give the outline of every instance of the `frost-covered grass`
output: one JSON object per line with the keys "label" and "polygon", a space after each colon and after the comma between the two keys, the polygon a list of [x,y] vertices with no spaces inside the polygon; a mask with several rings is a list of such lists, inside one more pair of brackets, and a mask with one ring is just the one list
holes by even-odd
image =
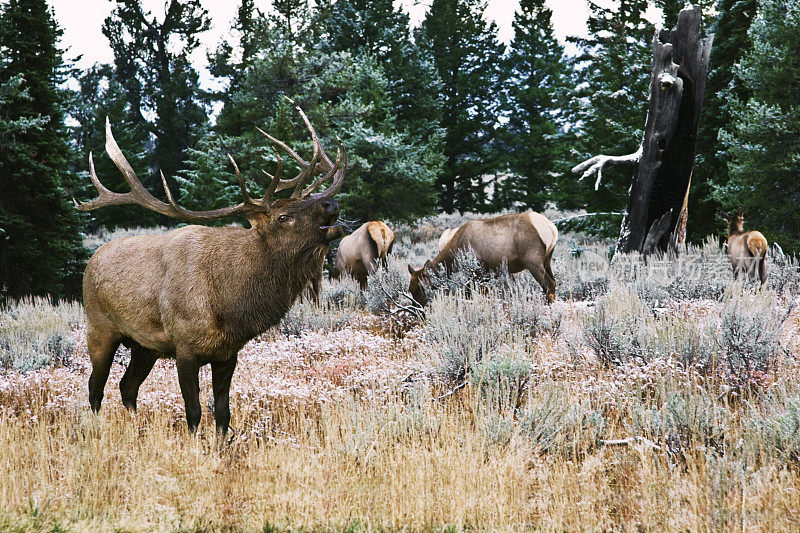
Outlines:
{"label": "frost-covered grass", "polygon": [[[160,360],[142,387],[136,416],[124,411],[117,388],[126,362],[114,363],[100,416],[89,414],[86,387],[89,371],[80,306],[37,300],[18,304],[0,314],[0,336],[37,353],[38,339],[61,333],[69,341],[70,357],[6,366],[0,381],[0,528],[18,530],[260,530],[271,528],[346,530],[410,529],[551,530],[779,530],[796,529],[800,498],[800,314],[794,307],[799,279],[794,260],[777,260],[766,288],[734,284],[726,258],[712,243],[691,250],[692,268],[673,258],[645,263],[639,258],[619,258],[604,271],[600,262],[610,245],[578,235],[563,235],[553,261],[560,299],[548,306],[530,274],[462,277],[433,291],[430,305],[421,313],[409,307],[406,264],[432,257],[438,235],[432,232],[423,240],[404,228],[387,269],[379,271],[363,294],[353,280],[324,281],[320,305],[300,300],[279,326],[250,342],[241,352],[231,391],[233,438],[226,445],[215,442],[212,415],[206,414],[196,438],[186,434],[183,405],[173,361]],[[210,372],[200,373],[203,405],[211,398]],[[441,216],[424,222],[441,229],[458,220]]]}
{"label": "frost-covered grass", "polygon": [[70,364],[72,359],[74,341],[74,331],[83,320],[83,309],[78,303],[60,302],[54,303],[47,299],[36,297],[10,303],[0,307],[0,366],[3,370],[32,371],[47,366]]}
{"label": "frost-covered grass", "polygon": [[115,239],[131,236],[142,235],[163,234],[173,229],[175,229],[161,226],[146,228],[121,228],[110,230],[102,227],[98,232],[85,235],[83,241],[84,246],[91,251],[95,250],[105,243]]}

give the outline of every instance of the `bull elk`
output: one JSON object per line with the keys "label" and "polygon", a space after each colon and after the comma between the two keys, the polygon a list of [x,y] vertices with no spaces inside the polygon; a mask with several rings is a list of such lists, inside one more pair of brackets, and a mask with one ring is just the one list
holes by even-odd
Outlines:
{"label": "bull elk", "polygon": [[[311,124],[301,108],[295,104],[313,140],[313,153],[309,163],[282,142],[261,131],[273,144],[278,167],[262,198],[250,198],[235,162],[231,159],[243,197],[242,203],[210,211],[189,211],[177,205],[162,174],[167,203],[155,198],[141,184],[113,138],[108,119],[106,123],[106,150],[132,190],[123,194],[110,191],[100,183],[89,155],[90,177],[99,194],[95,200],[75,205],[83,212],[107,206],[135,204],[167,216],[197,224],[235,215],[247,217],[251,228],[188,225],[161,235],[124,237],[99,247],[88,263],[83,277],[83,296],[87,319],[87,342],[92,371],[89,380],[89,399],[92,411],[99,411],[114,354],[121,343],[131,349],[131,360],[119,385],[124,406],[135,411],[139,387],[159,357],[175,358],[189,431],[195,431],[200,421],[199,370],[202,365],[211,364],[216,429],[224,435],[230,421],[229,390],[239,351],[246,342],[278,323],[313,276],[319,272],[330,242],[341,236],[342,230],[336,223],[340,209],[333,197],[341,189],[346,169],[346,154],[340,140],[335,164],[327,157]],[[277,144],[299,164],[301,171],[292,179],[282,180],[283,162]],[[294,188],[290,198],[273,200],[275,191]],[[330,179],[332,184],[320,192],[313,192]],[[306,185],[317,173],[323,176]]]}
{"label": "bull elk", "polygon": [[348,273],[358,281],[363,291],[367,285],[367,277],[375,272],[380,264],[385,266],[387,254],[391,252],[394,242],[394,235],[391,229],[384,223],[380,221],[372,221],[364,224],[351,234],[343,238],[340,242],[337,253],[333,277],[337,279],[344,273]]}
{"label": "bull elk", "polygon": [[757,275],[762,285],[766,279],[766,256],[768,248],[768,244],[763,234],[758,231],[751,231],[745,232],[743,228],[743,211],[741,207],[731,214],[722,211],[718,213],[728,223],[727,254],[732,267],[735,279],[755,279]]}
{"label": "bull elk", "polygon": [[420,304],[424,305],[428,302],[423,285],[428,281],[430,269],[443,265],[446,271],[451,271],[457,251],[472,248],[478,260],[488,269],[497,269],[505,262],[510,273],[516,273],[528,269],[543,289],[549,302],[554,302],[556,282],[550,266],[552,255],[558,236],[558,230],[552,222],[542,215],[532,212],[504,215],[490,219],[469,221],[458,228],[437,256],[419,269],[408,266],[411,277],[409,289],[412,295]]}

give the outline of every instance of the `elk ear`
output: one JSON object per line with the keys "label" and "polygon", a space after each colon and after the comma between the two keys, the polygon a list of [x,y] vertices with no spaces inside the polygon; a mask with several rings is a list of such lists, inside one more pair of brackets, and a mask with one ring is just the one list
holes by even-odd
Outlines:
{"label": "elk ear", "polygon": [[417,269],[416,269],[409,264],[407,266],[409,274],[414,275],[417,271]]}
{"label": "elk ear", "polygon": [[730,219],[730,215],[727,213],[721,210],[718,213],[722,218],[726,220],[726,221]]}
{"label": "elk ear", "polygon": [[738,207],[736,211],[736,216],[740,216],[739,217],[743,216],[743,209],[742,207]]}
{"label": "elk ear", "polygon": [[431,260],[427,260],[423,267],[425,269],[429,268],[431,265]]}

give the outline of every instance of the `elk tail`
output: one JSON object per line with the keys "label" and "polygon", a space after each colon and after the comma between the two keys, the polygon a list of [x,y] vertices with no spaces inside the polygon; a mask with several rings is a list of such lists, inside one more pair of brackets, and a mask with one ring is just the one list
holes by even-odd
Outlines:
{"label": "elk tail", "polygon": [[767,241],[760,232],[752,232],[748,237],[746,241],[747,248],[751,255],[757,259],[759,278],[762,284],[766,281],[766,258],[768,247]]}
{"label": "elk tail", "polygon": [[387,255],[393,245],[394,236],[390,228],[381,222],[375,221],[369,223],[368,228],[368,232],[375,257],[379,259],[385,265]]}

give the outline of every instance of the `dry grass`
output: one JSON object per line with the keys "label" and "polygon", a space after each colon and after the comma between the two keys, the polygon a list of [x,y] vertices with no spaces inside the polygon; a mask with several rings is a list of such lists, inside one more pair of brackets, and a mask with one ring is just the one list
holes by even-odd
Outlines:
{"label": "dry grass", "polygon": [[[87,401],[88,361],[79,307],[36,301],[0,311],[0,341],[13,337],[20,350],[43,334],[61,334],[71,347],[69,360],[9,368],[0,375],[0,530],[31,531],[480,530],[798,530],[800,526],[800,314],[795,309],[780,329],[782,355],[738,389],[708,361],[690,364],[679,352],[702,325],[701,348],[724,349],[712,340],[727,305],[724,300],[659,300],[658,306],[636,296],[638,289],[612,290],[606,303],[560,301],[550,308],[540,303],[539,289],[517,286],[500,301],[495,290],[436,296],[425,320],[397,337],[388,317],[370,315],[353,283],[326,284],[322,308],[301,302],[280,327],[250,342],[241,353],[232,388],[233,437],[226,443],[216,440],[211,413],[205,413],[198,435],[188,435],[173,361],[159,361],[140,391],[138,414],[123,409],[117,386],[127,364],[123,352],[112,369],[101,414],[90,414]],[[650,355],[603,366],[586,339],[600,306],[619,324],[631,309],[646,317],[646,332],[622,332]],[[462,389],[445,396],[455,384],[445,376],[463,359],[474,373]],[[211,373],[201,372],[201,400],[208,406]],[[771,305],[784,306],[788,300],[770,296]]]}
{"label": "dry grass", "polygon": [[[85,386],[89,368],[80,338],[73,367],[50,368],[31,374],[8,374],[0,390],[0,508],[5,516],[4,528],[31,530],[210,530],[288,528],[433,530],[438,528],[510,530],[531,529],[797,529],[800,518],[800,479],[796,469],[765,455],[730,452],[730,457],[711,453],[698,441],[677,453],[645,443],[624,446],[599,444],[580,429],[564,433],[560,448],[545,449],[524,433],[514,415],[493,412],[471,388],[437,402],[429,386],[404,387],[403,378],[419,371],[420,359],[428,349],[412,334],[399,341],[371,333],[367,318],[361,326],[327,334],[309,333],[295,339],[269,334],[247,346],[235,377],[232,406],[237,434],[230,444],[216,443],[210,414],[196,437],[187,435],[173,363],[161,361],[143,387],[139,412],[134,417],[122,408],[116,388],[124,366],[115,365],[100,416],[88,413]],[[593,364],[575,369],[557,341],[542,337],[528,353],[537,371],[525,405],[542,407],[550,398],[605,412],[605,439],[631,437],[629,419],[639,402],[631,390],[661,389],[676,390],[692,381],[674,369],[659,366],[604,370]],[[728,441],[747,439],[746,426],[732,422],[744,412],[731,410]],[[509,437],[498,439],[488,425],[499,416],[509,427]],[[203,375],[204,397],[209,397],[209,375]]]}

